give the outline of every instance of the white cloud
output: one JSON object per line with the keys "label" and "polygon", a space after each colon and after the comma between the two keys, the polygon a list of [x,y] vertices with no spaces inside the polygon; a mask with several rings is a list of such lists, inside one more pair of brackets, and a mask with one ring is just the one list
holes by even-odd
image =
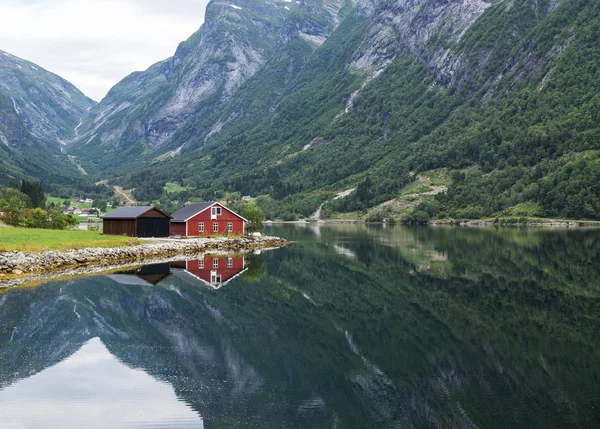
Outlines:
{"label": "white cloud", "polygon": [[0,9],[3,23],[0,27],[0,49],[38,64],[70,81],[92,98],[100,100],[115,83],[134,71],[144,70],[154,63],[173,55],[178,44],[193,34],[203,22],[207,0],[1,0]]}

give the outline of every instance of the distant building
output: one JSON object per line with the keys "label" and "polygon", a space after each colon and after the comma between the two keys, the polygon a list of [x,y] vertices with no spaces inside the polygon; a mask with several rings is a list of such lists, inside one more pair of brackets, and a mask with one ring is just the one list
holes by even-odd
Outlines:
{"label": "distant building", "polygon": [[206,202],[202,203],[192,204],[173,214],[171,222],[171,234],[188,237],[201,236],[210,236],[218,234],[244,234],[247,220],[218,202]]}
{"label": "distant building", "polygon": [[249,196],[243,196],[242,199],[244,201],[248,201],[253,200],[253,197]]}

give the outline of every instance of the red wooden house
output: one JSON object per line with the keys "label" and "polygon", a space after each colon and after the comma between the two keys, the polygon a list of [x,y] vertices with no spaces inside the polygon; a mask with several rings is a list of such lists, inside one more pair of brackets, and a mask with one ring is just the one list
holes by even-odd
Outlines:
{"label": "red wooden house", "polygon": [[177,212],[172,215],[171,226],[171,235],[178,235],[187,237],[204,236],[210,236],[218,234],[244,234],[247,220],[242,217],[221,204],[216,202],[208,202],[192,204]]}
{"label": "red wooden house", "polygon": [[172,272],[176,276],[194,284],[199,283],[210,287],[216,289],[220,288],[241,274],[246,270],[244,255],[206,255],[201,259],[171,263]]}

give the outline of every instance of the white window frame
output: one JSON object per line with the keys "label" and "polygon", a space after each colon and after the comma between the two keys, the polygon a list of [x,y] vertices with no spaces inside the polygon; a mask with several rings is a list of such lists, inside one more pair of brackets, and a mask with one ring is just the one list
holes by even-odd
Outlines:
{"label": "white window frame", "polygon": [[219,226],[218,222],[214,222],[213,225],[213,231],[214,233],[218,233],[219,231]]}
{"label": "white window frame", "polygon": [[221,215],[222,213],[222,208],[220,207],[212,207],[212,215],[214,216]]}
{"label": "white window frame", "polygon": [[199,233],[204,233],[205,231],[205,229],[204,222],[200,222],[198,226],[198,229]]}
{"label": "white window frame", "polygon": [[198,268],[200,269],[204,269],[204,259],[200,259],[198,262]]}
{"label": "white window frame", "polygon": [[218,285],[222,283],[222,276],[220,275],[212,275],[211,278],[211,284],[216,285]]}
{"label": "white window frame", "polygon": [[227,268],[232,268],[233,266],[233,259],[230,257],[228,257],[227,260]]}
{"label": "white window frame", "polygon": [[227,232],[231,233],[232,231],[233,233],[233,222],[228,222],[227,225]]}
{"label": "white window frame", "polygon": [[213,268],[218,268],[219,266],[219,259],[217,258],[213,258]]}

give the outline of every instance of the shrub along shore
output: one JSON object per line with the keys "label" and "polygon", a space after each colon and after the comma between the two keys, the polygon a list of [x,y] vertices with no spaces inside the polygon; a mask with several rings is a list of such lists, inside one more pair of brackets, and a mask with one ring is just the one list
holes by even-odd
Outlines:
{"label": "shrub along shore", "polygon": [[281,247],[290,243],[282,238],[265,236],[259,237],[225,238],[209,238],[154,241],[144,244],[126,247],[92,248],[72,250],[64,252],[50,251],[39,253],[11,252],[0,252],[0,282],[19,277],[25,277],[43,273],[50,273],[78,266],[100,267],[104,266],[108,267],[118,263],[143,263],[148,260],[159,258],[170,258],[178,256],[184,257],[212,251],[237,251]]}

